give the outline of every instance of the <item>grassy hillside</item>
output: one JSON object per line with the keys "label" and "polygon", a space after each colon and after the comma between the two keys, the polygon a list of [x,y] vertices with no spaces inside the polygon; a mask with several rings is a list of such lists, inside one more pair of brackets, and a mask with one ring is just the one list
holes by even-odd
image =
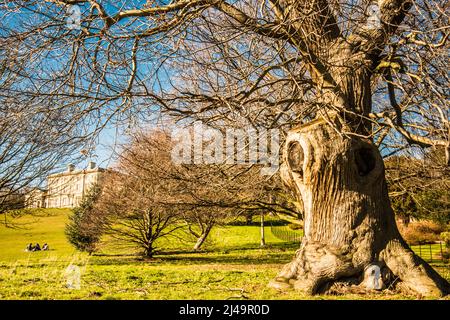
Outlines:
{"label": "grassy hillside", "polygon": [[[291,260],[299,244],[282,242],[271,234],[269,228],[266,229],[267,248],[259,248],[259,226],[228,226],[216,228],[212,234],[202,253],[191,252],[192,241],[182,241],[176,238],[167,239],[161,245],[170,249],[150,260],[141,258],[133,248],[121,246],[116,243],[105,245],[98,254],[91,256],[77,252],[65,241],[64,228],[69,210],[53,209],[33,213],[15,220],[19,228],[11,229],[0,225],[0,299],[234,299],[312,299],[293,291],[281,293],[267,287],[267,283],[274,277],[283,265]],[[81,274],[80,290],[67,288],[68,266],[75,266]],[[26,253],[23,248],[30,242],[49,243],[51,251]],[[412,298],[377,294],[366,298],[375,299]],[[330,296],[319,296],[314,298],[359,298],[355,296],[334,297]]]}
{"label": "grassy hillside", "polygon": [[[12,224],[10,228],[0,224],[0,262],[9,262],[19,260],[29,260],[33,261],[38,260],[44,255],[49,255],[56,254],[60,256],[65,255],[72,255],[75,251],[73,247],[66,241],[64,233],[64,228],[70,209],[36,209],[32,210],[28,209],[25,215],[18,218],[9,217],[8,219]],[[48,253],[38,252],[29,253],[25,252],[25,248],[28,243],[38,243],[42,246],[45,243],[50,244],[52,250]]]}

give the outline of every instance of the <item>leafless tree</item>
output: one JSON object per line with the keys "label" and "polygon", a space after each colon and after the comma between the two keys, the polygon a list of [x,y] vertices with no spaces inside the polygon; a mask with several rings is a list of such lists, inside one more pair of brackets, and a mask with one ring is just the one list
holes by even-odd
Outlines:
{"label": "leafless tree", "polygon": [[[296,212],[288,203],[274,201],[269,199],[276,193],[273,181],[257,174],[258,166],[215,164],[207,165],[181,164],[173,163],[172,152],[175,143],[168,132],[161,130],[153,130],[148,132],[137,132],[132,135],[130,143],[124,146],[122,152],[119,156],[119,164],[116,171],[110,174],[114,179],[104,185],[104,193],[98,207],[102,211],[127,212],[136,206],[142,209],[146,209],[145,213],[157,211],[163,212],[167,210],[175,213],[170,216],[174,223],[187,224],[187,230],[197,239],[193,250],[198,250],[204,243],[213,228],[217,225],[248,212]],[[117,205],[117,201],[126,201],[121,205]],[[132,181],[124,186],[123,182],[128,180]],[[142,224],[136,228],[149,227]],[[145,200],[135,200],[143,197]],[[121,185],[120,189],[114,184]],[[117,221],[121,220],[120,213]]]}
{"label": "leafless tree", "polygon": [[[102,217],[105,233],[117,239],[131,243],[142,249],[145,256],[152,257],[159,251],[158,242],[163,238],[174,233],[178,229],[182,228],[180,208],[167,202],[166,198],[170,193],[171,187],[164,178],[166,170],[171,167],[170,156],[166,153],[160,153],[146,145],[140,144],[135,141],[120,155],[120,159],[115,169],[108,172],[102,185],[102,192],[94,207],[97,217]],[[151,142],[157,143],[157,137],[153,135]]]}
{"label": "leafless tree", "polygon": [[[65,116],[57,119],[59,112],[53,112],[48,104],[21,104],[20,98],[11,97],[7,98],[0,98],[0,214],[9,209],[13,209],[25,205],[24,193],[28,188],[39,186],[45,179],[48,174],[64,161],[77,159],[76,151],[80,150],[83,144],[76,136],[76,130],[72,130],[66,126]],[[5,213],[3,222],[7,224]],[[78,159],[83,157],[78,152]],[[12,202],[21,201],[11,206]]]}
{"label": "leafless tree", "polygon": [[2,37],[0,41],[0,184],[0,213],[5,213],[2,222],[7,225],[14,225],[7,221],[6,211],[26,206],[24,194],[31,189],[40,186],[52,171],[69,161],[80,161],[89,153],[90,145],[97,130],[93,126],[86,130],[87,123],[80,120],[80,116],[74,108],[62,108],[55,97],[34,95],[25,96],[21,90],[28,87],[40,87],[46,85],[34,79],[32,74],[27,74],[32,67],[33,61],[19,54],[19,44]]}
{"label": "leafless tree", "polygon": [[[17,43],[20,59],[30,59],[41,72],[31,77],[29,72],[19,75],[26,84],[33,80],[43,85],[19,88],[23,97],[44,96],[60,101],[61,107],[76,106],[80,115],[96,115],[101,121],[132,118],[157,111],[177,117],[181,120],[201,119],[213,126],[260,126],[287,129],[282,178],[303,204],[305,223],[305,238],[293,261],[284,268],[272,284],[277,287],[293,286],[308,293],[320,292],[339,282],[366,284],[362,279],[365,268],[380,267],[385,285],[398,276],[404,288],[426,296],[442,295],[449,292],[450,284],[410,250],[398,232],[389,200],[380,148],[394,151],[410,144],[445,148],[449,164],[448,77],[446,65],[448,49],[448,1],[398,0],[361,1],[327,0],[274,0],[262,1],[184,0],[167,3],[160,2],[59,0],[55,1],[24,1],[2,2],[2,36],[8,43]],[[67,28],[67,5],[78,5],[81,13],[79,28]]]}

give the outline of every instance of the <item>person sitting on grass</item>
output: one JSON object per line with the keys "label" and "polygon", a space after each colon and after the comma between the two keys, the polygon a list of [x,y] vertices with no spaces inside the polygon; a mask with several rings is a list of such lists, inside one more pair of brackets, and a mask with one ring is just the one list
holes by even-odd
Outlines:
{"label": "person sitting on grass", "polygon": [[34,251],[34,245],[33,247],[32,243],[29,243],[26,248],[25,251],[29,252]]}
{"label": "person sitting on grass", "polygon": [[36,243],[36,246],[35,246],[33,251],[41,251],[41,249],[39,243]]}
{"label": "person sitting on grass", "polygon": [[47,243],[45,243],[42,248],[43,251],[48,251],[49,249],[49,247]]}

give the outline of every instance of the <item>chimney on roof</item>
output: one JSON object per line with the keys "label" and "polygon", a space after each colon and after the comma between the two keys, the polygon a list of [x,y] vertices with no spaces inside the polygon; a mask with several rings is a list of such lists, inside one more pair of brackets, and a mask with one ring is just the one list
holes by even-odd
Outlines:
{"label": "chimney on roof", "polygon": [[67,168],[67,171],[70,172],[74,171],[75,169],[75,165],[73,164],[69,164]]}
{"label": "chimney on roof", "polygon": [[88,164],[88,169],[94,169],[96,167],[96,163],[92,161],[91,160]]}

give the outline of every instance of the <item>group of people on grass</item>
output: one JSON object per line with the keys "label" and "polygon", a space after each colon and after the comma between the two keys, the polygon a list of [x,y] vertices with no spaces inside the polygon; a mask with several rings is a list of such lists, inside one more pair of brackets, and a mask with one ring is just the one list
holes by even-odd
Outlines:
{"label": "group of people on grass", "polygon": [[49,249],[49,247],[47,243],[44,244],[42,248],[40,247],[39,243],[36,243],[36,245],[34,245],[31,243],[29,244],[28,244],[25,251],[31,252],[38,251],[48,251]]}

